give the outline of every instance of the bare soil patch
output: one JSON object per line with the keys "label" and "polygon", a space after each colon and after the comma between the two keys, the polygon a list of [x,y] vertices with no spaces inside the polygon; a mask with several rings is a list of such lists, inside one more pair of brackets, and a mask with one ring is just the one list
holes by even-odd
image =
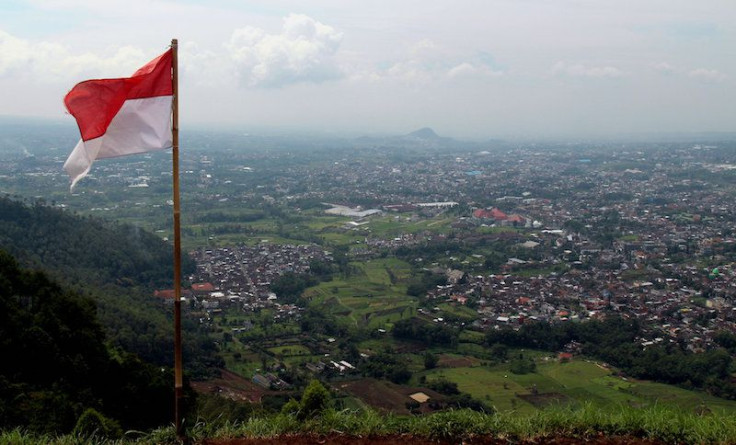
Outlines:
{"label": "bare soil patch", "polygon": [[276,393],[260,386],[240,375],[224,369],[220,371],[220,378],[213,379],[208,381],[198,382],[192,382],[191,385],[195,391],[205,394],[215,394],[232,400],[239,401],[260,402],[263,396]]}
{"label": "bare soil patch", "polygon": [[439,367],[452,368],[471,367],[476,365],[480,363],[480,360],[470,357],[460,357],[445,355],[444,354],[439,357],[437,365]]}
{"label": "bare soil patch", "polygon": [[[370,406],[384,412],[392,412],[398,414],[411,414],[406,405],[411,400],[409,396],[420,391],[430,397],[430,400],[442,400],[443,396],[436,392],[426,388],[408,387],[395,384],[394,383],[368,378],[358,380],[337,382],[333,383],[333,386],[361,400]],[[430,411],[426,403],[422,407],[421,411]]]}

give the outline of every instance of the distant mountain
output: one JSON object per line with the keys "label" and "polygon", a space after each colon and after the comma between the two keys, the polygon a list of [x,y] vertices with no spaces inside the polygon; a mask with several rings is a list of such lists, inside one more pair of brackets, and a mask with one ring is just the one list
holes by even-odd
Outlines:
{"label": "distant mountain", "polygon": [[421,139],[428,140],[436,140],[441,139],[434,131],[434,130],[428,127],[425,127],[410,133],[404,137],[411,138]]}
{"label": "distant mountain", "polygon": [[354,142],[359,146],[365,147],[374,146],[420,149],[427,149],[472,148],[477,147],[479,143],[456,140],[452,138],[439,136],[432,128],[425,127],[409,133],[399,136],[375,137],[363,137],[355,139]]}

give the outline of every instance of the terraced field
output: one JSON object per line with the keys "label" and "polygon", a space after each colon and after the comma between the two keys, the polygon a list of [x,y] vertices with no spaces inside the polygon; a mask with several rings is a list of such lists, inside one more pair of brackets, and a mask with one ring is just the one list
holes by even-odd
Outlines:
{"label": "terraced field", "polygon": [[403,318],[408,318],[416,313],[416,300],[406,295],[406,283],[410,274],[410,266],[405,262],[393,258],[372,260],[362,263],[350,263],[357,271],[350,276],[322,283],[304,292],[312,305],[319,305],[334,314],[346,318],[353,326],[386,327]]}

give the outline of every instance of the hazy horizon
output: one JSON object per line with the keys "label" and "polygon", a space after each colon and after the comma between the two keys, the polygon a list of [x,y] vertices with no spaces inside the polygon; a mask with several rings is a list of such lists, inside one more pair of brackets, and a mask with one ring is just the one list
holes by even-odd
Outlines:
{"label": "hazy horizon", "polygon": [[[247,137],[289,138],[303,138],[329,141],[350,140],[358,140],[362,138],[370,138],[386,142],[393,140],[398,143],[402,137],[426,128],[433,130],[439,138],[452,140],[460,143],[479,144],[497,142],[542,144],[549,143],[591,143],[596,144],[619,143],[657,143],[682,142],[703,143],[736,140],[736,131],[688,131],[619,133],[607,135],[564,134],[544,135],[516,135],[481,137],[466,137],[440,133],[431,127],[414,128],[399,132],[365,132],[342,129],[332,130],[317,129],[312,127],[267,126],[232,124],[200,123],[192,122],[181,127],[182,136],[185,141],[188,133],[195,134],[209,133]],[[78,139],[78,130],[75,123],[71,122],[65,117],[38,117],[0,115],[0,127],[11,125],[25,125],[47,127],[53,127]]]}

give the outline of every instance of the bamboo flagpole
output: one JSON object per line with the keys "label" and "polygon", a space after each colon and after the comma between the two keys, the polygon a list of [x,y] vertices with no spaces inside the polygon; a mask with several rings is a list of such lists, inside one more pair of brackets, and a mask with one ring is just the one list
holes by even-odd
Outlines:
{"label": "bamboo flagpole", "polygon": [[177,437],[184,438],[184,432],[182,418],[183,385],[181,319],[181,251],[180,218],[179,161],[178,88],[178,40],[173,38],[171,43],[172,51],[172,83],[173,89],[172,112],[172,160],[173,194],[174,264],[174,336],[175,408],[174,412]]}
{"label": "bamboo flagpole", "polygon": [[64,103],[69,113],[76,119],[81,138],[64,165],[64,170],[69,174],[72,188],[88,174],[94,160],[137,154],[156,150],[173,149],[172,161],[174,222],[174,322],[175,420],[177,435],[183,438],[182,411],[183,388],[182,361],[181,315],[181,250],[180,227],[178,70],[178,39],[172,39],[170,49],[149,62],[128,78],[96,79],[79,82],[64,96]]}

